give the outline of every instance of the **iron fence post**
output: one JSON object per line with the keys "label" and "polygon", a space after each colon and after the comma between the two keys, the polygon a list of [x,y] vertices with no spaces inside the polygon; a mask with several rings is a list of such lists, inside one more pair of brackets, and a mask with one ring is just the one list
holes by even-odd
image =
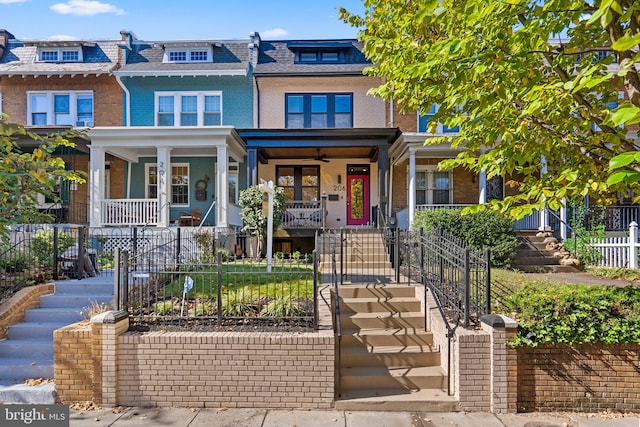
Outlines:
{"label": "iron fence post", "polygon": [[344,261],[344,250],[345,246],[344,237],[344,229],[341,228],[340,231],[340,285],[343,285],[344,273],[343,269]]}
{"label": "iron fence post", "polygon": [[121,294],[121,290],[120,290],[122,278],[121,277],[120,250],[119,246],[114,249],[114,289],[115,309],[119,311],[123,309],[122,307]]}
{"label": "iron fence post", "polygon": [[[137,260],[137,247],[138,243],[137,232],[137,227],[133,227],[132,246],[132,259]],[[137,271],[137,261],[135,267]]]}
{"label": "iron fence post", "polygon": [[[129,252],[125,250],[121,252],[122,263],[123,267],[123,288],[121,289],[122,297],[122,309],[128,311],[128,306],[129,284]],[[120,260],[117,261],[120,263]]]}
{"label": "iron fence post", "polygon": [[77,230],[78,234],[77,243],[77,263],[76,267],[78,280],[82,279],[84,275],[84,227],[79,227]]}
{"label": "iron fence post", "polygon": [[438,276],[439,283],[442,283],[444,279],[444,263],[443,242],[444,238],[443,233],[443,229],[439,227],[438,232],[438,252],[439,274],[439,278]]}
{"label": "iron fence post", "polygon": [[464,270],[464,322],[465,328],[469,326],[470,322],[470,248],[465,249]]}
{"label": "iron fence post", "polygon": [[58,272],[58,263],[59,253],[58,249],[59,231],[57,224],[53,229],[53,280],[57,280],[59,279]]}
{"label": "iron fence post", "polygon": [[485,253],[486,266],[485,275],[485,289],[486,303],[485,314],[491,314],[491,264],[490,255],[491,253],[489,248],[485,248]]}
{"label": "iron fence post", "polygon": [[[421,272],[422,271],[424,271],[424,264],[425,248],[423,243],[424,241],[424,229],[420,227],[419,239],[420,259],[420,263],[419,263]],[[421,283],[424,284],[425,280],[421,273],[420,278],[421,276]]]}
{"label": "iron fence post", "polygon": [[221,264],[222,260],[222,253],[218,252],[216,257],[217,269],[217,315],[218,313],[217,320],[217,326],[221,326],[222,320],[222,268]]}
{"label": "iron fence post", "polygon": [[180,271],[181,247],[181,228],[177,226],[176,243],[176,259],[175,259],[177,270]]}
{"label": "iron fence post", "polygon": [[396,283],[400,283],[400,247],[399,249],[400,243],[400,233],[398,228],[394,228],[394,236],[395,241],[394,250],[394,257],[395,275],[395,279]]}
{"label": "iron fence post", "polygon": [[313,262],[313,296],[314,294],[313,305],[314,315],[313,324],[314,330],[318,330],[318,320],[319,316],[318,311],[318,293],[317,295],[318,287],[318,268],[317,251],[315,248],[312,252]]}

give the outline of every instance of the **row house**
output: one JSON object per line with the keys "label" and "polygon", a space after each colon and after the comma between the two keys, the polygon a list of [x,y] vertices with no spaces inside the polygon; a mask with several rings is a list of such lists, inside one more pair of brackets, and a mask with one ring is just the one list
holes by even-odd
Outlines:
{"label": "row house", "polygon": [[[6,30],[0,30],[0,112],[7,116],[9,121],[27,126],[35,132],[45,134],[76,128],[89,128],[95,126],[119,126],[122,121],[122,101],[121,90],[113,75],[119,64],[118,40],[87,40],[65,41],[19,40]],[[60,181],[57,186],[58,200],[41,199],[41,209],[54,214],[60,222],[86,223],[88,218],[89,195],[88,184],[72,184]],[[89,139],[77,137],[75,149],[63,148],[57,153],[63,157],[69,168],[87,172],[89,161]],[[107,182],[112,194],[122,197],[124,188],[116,182]],[[110,157],[112,171],[122,170],[124,164]],[[33,146],[33,142],[21,140],[20,145],[27,150]]]}

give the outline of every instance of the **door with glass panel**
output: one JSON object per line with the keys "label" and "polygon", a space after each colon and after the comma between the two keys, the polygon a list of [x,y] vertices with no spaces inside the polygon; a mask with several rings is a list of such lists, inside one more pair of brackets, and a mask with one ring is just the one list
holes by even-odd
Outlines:
{"label": "door with glass panel", "polygon": [[367,225],[370,220],[369,182],[368,167],[348,167],[347,184],[347,225]]}

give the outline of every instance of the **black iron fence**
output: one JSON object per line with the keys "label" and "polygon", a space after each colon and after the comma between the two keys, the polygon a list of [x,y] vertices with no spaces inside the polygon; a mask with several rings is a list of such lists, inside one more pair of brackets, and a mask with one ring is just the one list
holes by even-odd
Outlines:
{"label": "black iron fence", "polygon": [[212,229],[188,234],[168,229],[159,240],[150,240],[141,251],[139,235],[137,236],[139,247],[115,251],[115,283],[117,308],[129,311],[133,326],[188,326],[192,329],[200,327],[225,327],[234,330],[253,330],[267,327],[288,328],[315,328],[317,324],[317,276],[316,257],[295,259],[274,259],[270,269],[265,260],[245,258],[233,250],[237,244],[238,236],[233,234],[216,234]]}

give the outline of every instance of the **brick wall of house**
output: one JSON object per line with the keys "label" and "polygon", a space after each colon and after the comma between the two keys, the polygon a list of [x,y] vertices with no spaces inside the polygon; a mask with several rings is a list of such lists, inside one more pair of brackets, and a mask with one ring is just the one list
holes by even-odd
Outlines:
{"label": "brick wall of house", "polygon": [[385,102],[381,99],[367,94],[368,90],[381,84],[381,79],[377,78],[361,76],[342,76],[338,77],[280,77],[258,78],[260,128],[285,128],[285,93],[308,93],[312,92],[327,93],[349,92],[353,93],[353,127],[386,127]]}
{"label": "brick wall of house", "polygon": [[401,131],[406,132],[418,132],[418,119],[416,111],[410,112],[402,112],[400,107],[395,101],[393,104],[393,116],[388,119],[389,124],[393,127],[399,127]]}
{"label": "brick wall of house", "polygon": [[24,77],[20,76],[0,76],[0,91],[3,101],[3,112],[9,116],[9,121],[25,125],[27,124],[27,91],[83,90],[94,90],[94,122],[96,126],[121,126],[123,122],[123,99],[122,90],[113,76],[104,74],[100,76],[90,75],[85,77],[81,76],[72,77],[64,76],[60,78],[56,76],[49,78],[43,76],[35,78],[31,76]]}
{"label": "brick wall of house", "polygon": [[524,347],[518,349],[518,411],[572,411],[595,412],[610,410],[624,412],[640,412],[640,389],[638,385],[638,366],[640,366],[640,344],[597,346],[599,345],[557,345],[540,345],[534,348]]}
{"label": "brick wall of house", "polygon": [[24,321],[25,310],[39,307],[41,296],[53,293],[55,288],[54,284],[44,284],[24,288],[20,290],[0,306],[0,339],[7,339],[8,326]]}
{"label": "brick wall of house", "polygon": [[90,326],[87,322],[85,325],[74,324],[54,331],[54,374],[57,396],[60,402],[67,403],[79,401],[94,401],[94,381],[98,375],[94,368],[94,359],[99,359],[101,354],[96,354],[98,349],[94,347],[94,335]]}
{"label": "brick wall of house", "polygon": [[332,408],[334,393],[334,339],[331,331],[321,331],[317,333],[199,333],[195,332],[169,333],[125,334],[119,338],[118,366],[118,404],[136,406],[231,407],[318,409]]}

